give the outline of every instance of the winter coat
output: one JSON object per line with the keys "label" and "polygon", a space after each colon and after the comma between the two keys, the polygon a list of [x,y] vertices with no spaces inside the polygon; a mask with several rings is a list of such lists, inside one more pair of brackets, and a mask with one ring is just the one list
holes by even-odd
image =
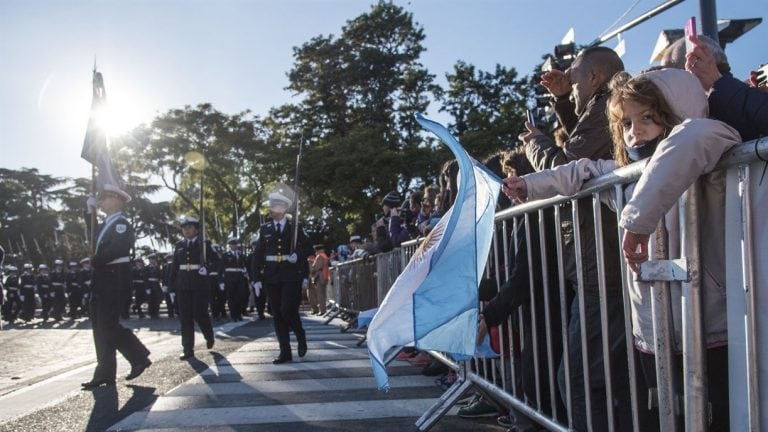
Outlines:
{"label": "winter coat", "polygon": [[[672,130],[668,137],[660,142],[653,156],[648,159],[638,182],[627,186],[624,191],[627,203],[622,212],[620,224],[624,229],[641,234],[653,234],[662,217],[668,233],[669,258],[680,257],[678,212],[674,206],[681,195],[697,178],[702,177],[702,189],[699,212],[701,227],[707,230],[705,235],[700,236],[701,274],[707,345],[712,346],[727,344],[727,326],[725,302],[725,206],[725,173],[711,172],[723,153],[741,141],[739,134],[731,127],[719,121],[705,118],[707,111],[707,100],[696,78],[682,70],[666,69],[648,73],[679,117],[687,119]],[[615,161],[582,159],[554,169],[525,176],[529,199],[539,199],[559,194],[570,195],[578,191],[586,180],[611,172],[617,167]],[[635,281],[630,288],[634,342],[640,351],[653,352],[653,329],[651,307],[650,284]],[[675,347],[681,350],[681,289],[679,284],[671,283]],[[601,198],[616,209],[611,192],[604,192]],[[653,235],[649,249],[654,247]]]}

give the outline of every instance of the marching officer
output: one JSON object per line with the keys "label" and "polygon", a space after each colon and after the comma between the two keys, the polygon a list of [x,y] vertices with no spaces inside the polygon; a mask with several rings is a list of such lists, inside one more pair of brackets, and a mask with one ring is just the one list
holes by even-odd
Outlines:
{"label": "marching officer", "polygon": [[269,193],[269,211],[272,219],[260,227],[258,240],[255,246],[252,274],[255,278],[255,290],[265,288],[269,296],[276,334],[279,342],[280,354],[272,363],[278,364],[292,361],[292,354],[289,331],[293,330],[298,342],[298,354],[300,358],[306,354],[307,348],[306,337],[299,314],[301,298],[302,280],[308,277],[306,269],[307,258],[313,253],[308,236],[303,229],[298,229],[295,248],[292,248],[293,236],[293,224],[299,221],[287,221],[286,214],[293,203],[289,198],[278,192]]}
{"label": "marching officer", "polygon": [[56,259],[54,262],[54,270],[50,273],[51,287],[50,294],[52,305],[52,310],[51,315],[54,321],[60,321],[62,318],[66,304],[65,288],[66,280],[66,275],[64,271],[64,263],[62,259]]}
{"label": "marching officer", "polygon": [[[225,319],[226,315],[226,293],[220,268],[214,268],[209,273],[210,305],[212,317],[215,321]],[[217,255],[221,257],[220,251],[221,247],[217,244],[212,244],[212,248]]]}
{"label": "marching officer", "polygon": [[24,270],[20,277],[20,299],[22,303],[22,311],[20,316],[23,321],[27,322],[34,319],[34,315],[36,306],[35,295],[36,281],[33,272],[34,266],[30,263],[25,263],[23,267]]}
{"label": "marching officer", "polygon": [[228,240],[229,251],[222,256],[222,267],[223,282],[225,290],[230,317],[232,321],[241,321],[243,313],[247,307],[249,292],[249,283],[247,279],[247,264],[246,257],[239,251],[239,240],[235,237],[230,237]]}
{"label": "marching officer", "polygon": [[207,342],[206,346],[210,350],[214,345],[214,334],[208,310],[209,304],[209,291],[208,268],[216,268],[219,264],[220,260],[213,250],[210,241],[203,242],[199,235],[200,223],[196,217],[187,216],[183,219],[181,226],[184,239],[177,243],[174,252],[171,277],[171,284],[175,287],[181,324],[182,342],[183,353],[179,356],[180,360],[187,360],[194,357],[194,324],[197,323]]}
{"label": "marching officer", "polygon": [[10,323],[14,323],[22,308],[22,303],[20,298],[18,270],[15,266],[8,267],[8,274],[4,284],[7,291],[5,301],[2,306],[2,315],[4,319]]}
{"label": "marching officer", "polygon": [[255,247],[258,240],[258,235],[253,235],[250,243],[251,251],[248,257],[248,269],[252,294],[254,298],[255,307],[259,318],[261,320],[265,319],[265,309],[267,301],[267,294],[265,289],[260,285],[258,291],[256,288],[256,278],[254,274],[254,265],[256,257],[255,252]]}
{"label": "marching officer", "polygon": [[48,319],[53,305],[51,295],[51,280],[48,267],[45,263],[38,266],[38,274],[35,280],[36,287],[41,303],[41,317],[45,323]]}
{"label": "marching officer", "polygon": [[79,285],[82,299],[81,304],[83,311],[83,315],[90,318],[91,283],[93,274],[93,270],[91,266],[91,261],[90,257],[86,257],[80,260],[81,268],[78,273],[79,279]]}
{"label": "marching officer", "polygon": [[175,289],[171,281],[171,277],[173,269],[173,254],[168,254],[165,258],[165,264],[163,267],[163,276],[162,289],[165,299],[168,317],[173,318],[178,311],[175,299]]}
{"label": "marching officer", "polygon": [[78,263],[74,261],[70,261],[68,265],[69,269],[66,275],[66,290],[68,295],[69,315],[70,320],[73,320],[79,317],[82,310],[83,295],[80,286],[80,278],[78,268]]}
{"label": "marching officer", "polygon": [[[97,363],[92,380],[81,384],[84,390],[106,385],[114,385],[116,377],[116,352],[118,351],[130,362],[131,369],[125,380],[135,379],[150,366],[149,351],[132,331],[119,323],[119,318],[125,297],[131,288],[131,267],[129,255],[135,240],[133,228],[121,211],[130,198],[129,194],[108,183],[99,194],[97,202],[99,207],[107,216],[99,230],[95,242],[96,247],[93,257],[93,270],[90,303],[90,310]],[[89,198],[88,203],[89,212],[96,211],[93,205],[93,198]]]}
{"label": "marching officer", "polygon": [[[145,314],[143,310],[143,304],[147,302],[147,285],[146,280],[147,276],[144,266],[144,262],[142,258],[136,258],[134,261],[134,266],[132,270],[133,311],[141,318],[145,318]],[[131,300],[130,295],[126,301],[126,314],[127,316],[130,310]]]}
{"label": "marching officer", "polygon": [[148,305],[148,312],[151,318],[159,318],[159,313],[160,303],[162,300],[163,294],[160,287],[161,278],[162,274],[158,262],[157,254],[153,253],[148,255],[149,265],[145,268],[147,285],[146,284],[146,289]]}

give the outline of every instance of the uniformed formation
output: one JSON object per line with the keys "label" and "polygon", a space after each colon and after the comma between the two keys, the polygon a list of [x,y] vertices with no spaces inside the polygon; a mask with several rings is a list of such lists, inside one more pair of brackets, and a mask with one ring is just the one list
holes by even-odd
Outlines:
{"label": "uniformed formation", "polygon": [[26,323],[38,318],[45,322],[49,320],[60,321],[65,318],[72,320],[88,316],[88,310],[92,272],[90,258],[84,258],[79,261],[70,261],[65,268],[63,259],[55,259],[52,270],[45,264],[40,264],[36,267],[31,263],[25,263],[20,271],[16,266],[9,265],[4,268],[5,277],[3,285],[6,291],[2,311],[2,319],[10,323],[20,320]]}
{"label": "uniformed formation", "polygon": [[[25,263],[20,269],[13,265],[6,265],[3,270],[4,301],[1,312],[2,319],[9,323],[19,324],[82,319],[87,319],[91,288],[92,269],[90,256],[77,261],[56,259],[52,265]],[[251,314],[263,320],[268,311],[266,290],[255,291],[252,264],[255,241],[247,246],[235,237],[229,237],[227,252],[214,243],[211,247],[217,264],[211,266],[205,283],[210,299],[210,316],[215,321],[240,321]],[[146,256],[132,259],[131,272],[131,295],[126,297],[121,309],[121,319],[142,318],[175,318],[178,314],[176,286],[171,281],[173,254],[152,253]],[[314,303],[311,310],[325,312],[325,297],[321,294],[321,303]],[[324,277],[312,277],[318,284],[327,281],[327,263]],[[306,274],[303,278],[309,278],[308,268]]]}

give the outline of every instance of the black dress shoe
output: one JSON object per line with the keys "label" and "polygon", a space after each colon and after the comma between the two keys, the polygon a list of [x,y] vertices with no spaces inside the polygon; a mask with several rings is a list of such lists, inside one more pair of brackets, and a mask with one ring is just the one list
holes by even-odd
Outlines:
{"label": "black dress shoe", "polygon": [[307,345],[306,340],[307,339],[303,338],[298,342],[298,353],[299,357],[303,357],[306,355],[307,349]]}
{"label": "black dress shoe", "polygon": [[195,357],[193,353],[183,353],[179,356],[179,360],[187,360]]}
{"label": "black dress shoe", "polygon": [[208,349],[212,349],[214,346],[215,340],[216,339],[212,338],[206,341],[207,350]]}
{"label": "black dress shoe", "polygon": [[88,389],[96,388],[102,385],[111,386],[115,385],[115,379],[93,379],[92,381],[80,383],[83,390]]}
{"label": "black dress shoe", "polygon": [[293,361],[292,360],[292,358],[287,356],[279,356],[279,357],[274,359],[272,362],[274,364],[281,364],[289,362]]}
{"label": "black dress shoe", "polygon": [[130,381],[140,376],[152,363],[148,357],[141,362],[132,366],[130,373],[126,376],[126,380]]}

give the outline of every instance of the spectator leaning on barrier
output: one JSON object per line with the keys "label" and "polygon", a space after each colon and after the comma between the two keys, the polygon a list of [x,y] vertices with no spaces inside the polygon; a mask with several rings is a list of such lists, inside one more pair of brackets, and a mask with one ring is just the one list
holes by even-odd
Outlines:
{"label": "spectator leaning on barrier", "polygon": [[[624,255],[635,272],[639,263],[647,259],[649,233],[655,230],[658,222],[662,217],[669,236],[668,242],[670,257],[679,256],[678,229],[679,225],[677,209],[669,210],[680,195],[698,176],[712,169],[722,153],[739,141],[738,133],[721,122],[705,119],[707,107],[705,95],[692,75],[684,71],[665,69],[643,74],[633,79],[626,75],[617,76],[611,85],[614,89],[609,106],[616,159],[595,161],[583,159],[554,169],[517,178],[506,179],[506,192],[513,197],[543,198],[558,194],[569,195],[575,193],[585,181],[633,161],[651,157],[641,179],[624,190],[627,205],[622,213],[622,226],[627,230]],[[709,348],[710,395],[713,408],[713,422],[711,430],[727,430],[727,371],[727,352],[723,345],[727,343],[724,282],[724,221],[722,173],[712,173],[705,176],[701,202],[710,204],[700,212],[703,226],[714,227],[702,241],[702,273],[709,276],[702,279],[705,321]],[[635,280],[631,288],[632,321],[635,346],[641,353],[641,362],[648,387],[655,387],[654,347],[650,284]],[[679,285],[671,284],[675,349],[681,350],[681,293]],[[641,412],[641,420],[648,421],[641,430],[655,430],[659,422]],[[615,206],[612,193],[604,193],[603,198]]]}
{"label": "spectator leaning on barrier", "polygon": [[[581,316],[578,297],[571,304],[568,334],[569,351],[565,354],[569,358],[574,427],[578,430],[588,430],[582,349],[587,352],[591,397],[591,415],[594,429],[599,430],[607,429],[606,383],[603,365],[602,332],[600,304],[604,303],[608,320],[606,326],[612,374],[612,389],[618,418],[624,427],[631,419],[626,363],[624,316],[618,248],[619,240],[615,217],[607,209],[601,212],[604,254],[605,282],[608,296],[604,300],[599,297],[598,266],[593,216],[590,200],[579,200],[578,213],[580,222],[582,270],[585,316]],[[607,85],[610,79],[624,68],[621,60],[612,49],[604,47],[591,47],[580,53],[566,72],[552,70],[542,76],[541,83],[555,98],[555,109],[559,122],[568,133],[568,139],[560,147],[531,124],[526,122],[527,132],[519,137],[524,143],[528,159],[536,170],[555,167],[581,158],[596,159],[610,159],[612,144],[609,132],[606,108],[609,92]],[[576,256],[573,227],[566,210],[561,229],[564,240],[565,280],[575,289],[579,283],[576,268]],[[561,395],[565,395],[565,368],[562,362],[558,374]],[[581,319],[585,320],[587,346],[583,348],[580,326]]]}

